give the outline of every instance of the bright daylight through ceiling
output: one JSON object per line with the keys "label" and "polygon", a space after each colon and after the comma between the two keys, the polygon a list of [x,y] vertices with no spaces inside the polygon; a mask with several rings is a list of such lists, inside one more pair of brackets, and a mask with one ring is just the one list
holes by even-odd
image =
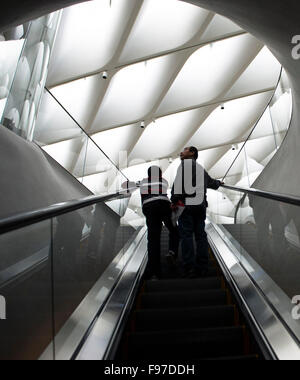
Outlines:
{"label": "bright daylight through ceiling", "polygon": [[[232,147],[239,148],[262,115],[274,93],[281,73],[281,66],[269,50],[259,41],[229,20],[201,8],[175,0],[96,0],[64,9],[50,64],[47,88],[91,137],[108,157],[132,180],[142,180],[150,163],[159,161],[170,182],[178,165],[178,155],[182,148],[188,145],[196,145],[200,152],[200,160],[213,177],[222,178],[236,155]],[[113,183],[103,159],[99,160],[99,152],[91,150],[85,162],[86,167],[83,175],[81,168],[86,146],[72,120],[67,118],[62,110],[57,109],[57,102],[47,93],[43,99],[34,137],[37,142],[95,193],[104,193],[104,183]],[[248,152],[254,175],[267,163],[275,148],[269,142],[274,139],[270,115],[265,115],[260,121],[260,127],[252,136]],[[290,98],[285,94],[273,105],[288,114]],[[233,184],[242,183],[244,169],[241,165],[227,180]],[[130,212],[134,214],[140,206],[138,196],[132,198]],[[286,121],[282,121],[282,137],[286,128]],[[124,160],[124,151],[128,158]]]}

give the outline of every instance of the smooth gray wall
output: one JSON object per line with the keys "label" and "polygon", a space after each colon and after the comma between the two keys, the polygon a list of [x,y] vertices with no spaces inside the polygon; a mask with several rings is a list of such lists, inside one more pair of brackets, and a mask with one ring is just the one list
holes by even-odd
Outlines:
{"label": "smooth gray wall", "polygon": [[22,212],[34,210],[50,205],[91,195],[92,193],[88,190],[54,160],[40,148],[34,144],[26,141],[4,127],[0,125],[0,218],[2,218]]}

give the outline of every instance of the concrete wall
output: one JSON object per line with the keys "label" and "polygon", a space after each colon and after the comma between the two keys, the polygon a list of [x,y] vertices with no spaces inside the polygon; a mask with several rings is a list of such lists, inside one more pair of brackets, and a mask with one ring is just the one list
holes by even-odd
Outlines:
{"label": "concrete wall", "polygon": [[17,213],[33,210],[60,202],[81,198],[92,194],[83,186],[71,175],[49,156],[40,148],[34,144],[26,141],[0,125],[0,219]]}

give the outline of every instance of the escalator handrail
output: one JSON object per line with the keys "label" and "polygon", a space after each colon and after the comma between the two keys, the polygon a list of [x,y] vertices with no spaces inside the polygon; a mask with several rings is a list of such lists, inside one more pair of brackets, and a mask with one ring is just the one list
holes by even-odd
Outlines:
{"label": "escalator handrail", "polygon": [[101,148],[91,136],[86,131],[79,123],[74,117],[62,104],[46,86],[45,90],[53,99],[59,106],[72,120],[80,129],[84,135],[88,138],[88,140],[92,142],[96,147],[110,162],[117,170],[117,171],[121,173],[123,177],[127,179],[129,181],[127,177],[120,169],[112,160]]}
{"label": "escalator handrail", "polygon": [[115,193],[108,194],[104,196],[94,196],[94,195],[82,198],[77,200],[73,200],[51,205],[47,207],[36,210],[15,215],[0,220],[0,235],[44,221],[50,219],[91,206],[101,203],[119,199],[127,198],[138,188],[132,187],[125,190],[121,190]]}
{"label": "escalator handrail", "polygon": [[292,205],[300,206],[300,197],[293,196],[289,195],[284,195],[279,193],[269,192],[263,190],[259,190],[254,188],[247,188],[224,185],[221,185],[222,188],[242,193],[255,196],[264,198]]}

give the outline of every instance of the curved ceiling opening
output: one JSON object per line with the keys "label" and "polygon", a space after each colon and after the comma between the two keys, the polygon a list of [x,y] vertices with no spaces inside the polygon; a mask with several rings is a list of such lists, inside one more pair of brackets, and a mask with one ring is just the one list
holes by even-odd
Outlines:
{"label": "curved ceiling opening", "polygon": [[[274,56],[262,43],[228,19],[199,7],[176,0],[132,0],[96,0],[69,7],[64,10],[50,65],[47,87],[96,142],[105,153],[109,153],[116,161],[120,149],[128,153],[130,166],[139,160],[151,162],[158,159],[175,158],[185,144],[194,144],[209,155],[212,149],[234,143],[242,143],[270,100],[278,82],[281,66]],[[57,153],[68,139],[50,129],[47,116],[51,107],[51,100],[44,98],[36,132],[36,140],[50,150],[49,146],[55,144]],[[53,115],[52,123],[58,131],[63,123],[62,115],[57,113]],[[114,144],[118,136],[122,138],[122,144]],[[103,79],[103,72],[107,72],[107,79]],[[145,123],[145,128],[141,129],[141,123]],[[220,110],[223,104],[226,110]]]}

